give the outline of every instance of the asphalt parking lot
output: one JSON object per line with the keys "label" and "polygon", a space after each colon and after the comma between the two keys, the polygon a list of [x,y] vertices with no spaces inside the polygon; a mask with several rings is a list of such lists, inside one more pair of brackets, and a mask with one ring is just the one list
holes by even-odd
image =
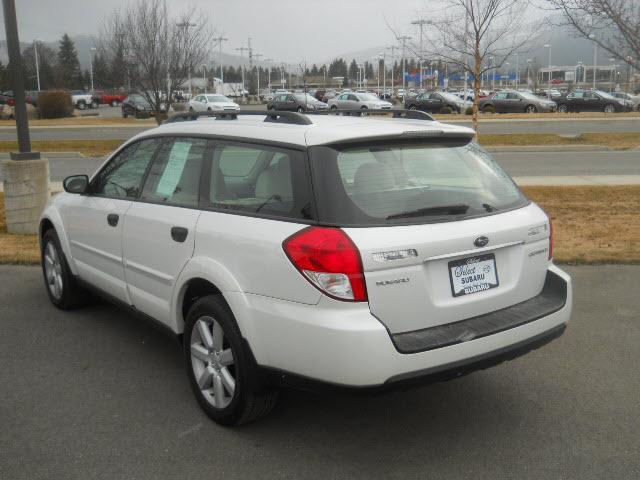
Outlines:
{"label": "asphalt parking lot", "polygon": [[234,429],[223,428],[209,421],[198,407],[190,392],[177,346],[167,335],[104,303],[69,313],[58,311],[49,304],[37,267],[1,266],[0,271],[0,479],[22,479],[295,478],[582,479],[631,479],[640,477],[640,336],[638,284],[640,266],[568,267],[575,284],[574,316],[565,335],[542,349],[508,363],[453,381],[377,397],[348,397],[284,391],[274,412],[261,422]]}

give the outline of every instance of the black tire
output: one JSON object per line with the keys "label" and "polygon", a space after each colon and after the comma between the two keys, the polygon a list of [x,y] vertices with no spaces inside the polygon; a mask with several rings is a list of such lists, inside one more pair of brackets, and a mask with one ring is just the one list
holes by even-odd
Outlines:
{"label": "black tire", "polygon": [[558,112],[563,113],[567,113],[569,112],[569,108],[568,105],[564,104],[560,104],[557,109]]}
{"label": "black tire", "polygon": [[361,108],[361,110],[366,110],[369,108],[365,105],[364,104]]}
{"label": "black tire", "polygon": [[297,112],[300,113],[304,112],[304,108],[301,106],[300,105],[297,109]]}
{"label": "black tire", "polygon": [[92,109],[97,109],[99,106],[97,102],[97,100],[96,102],[95,100],[91,102],[90,107]]}
{"label": "black tire", "polygon": [[[250,351],[245,345],[233,314],[221,295],[209,295],[198,300],[189,310],[186,320],[183,338],[185,363],[192,389],[200,406],[211,419],[222,425],[239,425],[260,419],[269,413],[277,403],[278,391],[262,381]],[[228,405],[223,408],[217,408],[205,398],[205,394],[201,391],[194,373],[191,354],[191,336],[197,321],[203,317],[210,317],[221,326],[227,344],[223,348],[231,348],[233,355],[233,372],[235,379],[235,387],[233,395]]]}
{"label": "black tire", "polygon": [[482,111],[485,113],[496,113],[496,110],[494,106],[492,105],[485,105],[484,107],[483,105]]}
{"label": "black tire", "polygon": [[331,105],[330,109],[332,110],[336,110],[339,108],[335,105]]}
{"label": "black tire", "polygon": [[415,105],[410,105],[408,108],[408,110],[412,110],[413,111],[417,109]]}
{"label": "black tire", "polygon": [[119,102],[117,100],[113,100],[111,103],[112,108],[113,107],[115,107],[119,106]]}
{"label": "black tire", "polygon": [[189,107],[189,112],[191,113],[195,112],[194,111],[193,107]]}
{"label": "black tire", "polygon": [[534,105],[527,105],[527,107],[525,107],[525,113],[537,113],[537,107]]}
{"label": "black tire", "polygon": [[606,104],[603,110],[606,113],[613,113],[615,112],[615,108],[614,105],[610,104]]}
{"label": "black tire", "polygon": [[[47,293],[52,304],[58,308],[64,310],[69,310],[88,304],[91,297],[89,292],[79,286],[68,265],[67,260],[61,247],[57,232],[53,229],[48,229],[43,236],[41,253],[43,277]],[[45,263],[45,254],[50,244],[54,248],[58,256],[60,268],[59,271],[62,284],[62,294],[57,298],[52,292],[47,277]]]}
{"label": "black tire", "polygon": [[125,120],[128,117],[128,113],[126,109],[126,108],[122,110],[122,115]]}
{"label": "black tire", "polygon": [[85,110],[86,108],[86,103],[83,101],[81,101],[77,103],[77,109],[80,110]]}

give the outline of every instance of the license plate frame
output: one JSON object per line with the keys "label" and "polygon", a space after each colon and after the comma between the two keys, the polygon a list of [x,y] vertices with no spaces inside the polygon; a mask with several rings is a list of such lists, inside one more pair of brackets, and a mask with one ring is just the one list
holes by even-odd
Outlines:
{"label": "license plate frame", "polygon": [[[485,253],[448,262],[448,268],[451,290],[453,297],[457,297],[464,296],[489,290],[499,286],[499,279],[497,269],[497,265],[494,253]],[[484,275],[482,279],[474,281],[470,277]],[[462,284],[463,277],[470,284],[466,288]],[[460,278],[460,281],[455,281]],[[473,269],[473,271],[468,270]]]}

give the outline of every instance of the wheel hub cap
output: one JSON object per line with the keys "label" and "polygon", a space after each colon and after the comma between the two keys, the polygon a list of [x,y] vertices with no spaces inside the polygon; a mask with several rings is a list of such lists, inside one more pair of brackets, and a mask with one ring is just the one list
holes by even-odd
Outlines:
{"label": "wheel hub cap", "polygon": [[44,266],[47,285],[52,296],[57,300],[61,299],[63,292],[63,282],[61,261],[56,248],[52,242],[48,242],[45,247],[44,254]]}

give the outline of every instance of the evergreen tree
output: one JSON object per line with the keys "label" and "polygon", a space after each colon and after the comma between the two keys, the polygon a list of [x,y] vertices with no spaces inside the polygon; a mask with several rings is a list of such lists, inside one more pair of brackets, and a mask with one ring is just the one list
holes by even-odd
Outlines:
{"label": "evergreen tree", "polygon": [[51,62],[55,60],[56,54],[54,50],[42,43],[37,42],[38,69],[36,70],[35,50],[33,44],[26,47],[23,52],[23,66],[25,82],[25,89],[30,90],[36,90],[38,85],[37,78],[39,73],[41,90],[45,90],[51,88],[55,85],[55,76],[54,67]]}
{"label": "evergreen tree", "polygon": [[103,54],[99,53],[95,54],[93,62],[94,88],[99,89],[113,88],[115,85],[112,84],[110,80],[109,68],[106,60]]}
{"label": "evergreen tree", "polygon": [[353,80],[357,80],[358,76],[358,67],[357,63],[355,59],[354,58],[349,66],[348,75],[349,79]]}
{"label": "evergreen tree", "polygon": [[5,91],[10,89],[8,72],[7,67],[5,67],[0,61],[0,91]]}
{"label": "evergreen tree", "polygon": [[58,74],[58,86],[71,89],[80,88],[82,83],[82,77],[77,52],[74,43],[66,33],[65,33],[59,43],[58,60],[57,70]]}
{"label": "evergreen tree", "polygon": [[[129,74],[127,65],[127,61],[125,49],[121,42],[119,42],[111,59],[111,63],[106,65],[107,73],[104,82],[111,88],[115,89],[121,87],[123,87],[128,84],[127,80]],[[104,58],[101,52],[100,57]],[[99,75],[103,75],[101,71]]]}

